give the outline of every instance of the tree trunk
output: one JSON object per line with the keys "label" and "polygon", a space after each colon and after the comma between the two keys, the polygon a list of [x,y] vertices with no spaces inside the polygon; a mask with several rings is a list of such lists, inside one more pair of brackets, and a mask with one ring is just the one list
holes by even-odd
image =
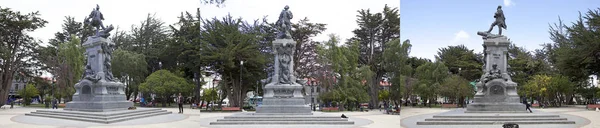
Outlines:
{"label": "tree trunk", "polygon": [[162,103],[162,107],[166,107],[168,99],[168,96],[163,96],[163,100],[161,101]]}
{"label": "tree trunk", "polygon": [[379,104],[378,99],[379,83],[381,80],[382,75],[383,77],[383,73],[379,72],[377,72],[376,75],[374,75],[372,79],[372,83],[370,87],[371,87],[370,89],[371,99],[369,103],[369,108],[374,108],[373,105]]}
{"label": "tree trunk", "polygon": [[1,85],[0,92],[0,105],[2,105],[6,104],[10,90],[12,83],[13,75],[11,74],[15,73],[11,71],[4,68],[2,74],[0,74],[0,87]]}
{"label": "tree trunk", "polygon": [[137,99],[138,95],[138,91],[136,89],[134,92],[134,104]]}

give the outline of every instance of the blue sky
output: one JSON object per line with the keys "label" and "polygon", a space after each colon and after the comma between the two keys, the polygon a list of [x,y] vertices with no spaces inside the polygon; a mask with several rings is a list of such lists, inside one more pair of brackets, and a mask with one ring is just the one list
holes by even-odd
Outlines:
{"label": "blue sky", "polygon": [[[506,17],[507,30],[503,30],[503,35],[506,35],[514,43],[531,51],[540,48],[540,44],[545,43],[550,43],[549,34],[549,25],[558,22],[558,17],[568,24],[577,20],[579,15],[578,11],[585,13],[590,9],[594,9],[600,7],[600,0],[401,0],[400,10],[401,16],[401,40],[410,39],[413,46],[411,50],[411,56],[427,58],[434,60],[434,55],[437,54],[438,48],[462,44],[478,52],[482,51],[482,39],[477,35],[477,31],[486,31],[494,20],[493,15],[498,5],[501,5]],[[497,26],[491,33],[497,33]]]}

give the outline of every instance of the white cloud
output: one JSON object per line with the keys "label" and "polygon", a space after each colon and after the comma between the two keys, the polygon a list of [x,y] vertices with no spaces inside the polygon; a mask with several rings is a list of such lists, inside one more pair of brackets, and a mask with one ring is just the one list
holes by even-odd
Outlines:
{"label": "white cloud", "polygon": [[469,42],[470,35],[466,32],[463,30],[458,31],[460,32],[455,33],[454,39],[453,39],[451,43],[454,45],[459,44],[465,44]]}
{"label": "white cloud", "polygon": [[510,6],[514,6],[516,4],[511,0],[503,0],[504,6],[508,6],[506,7]]}

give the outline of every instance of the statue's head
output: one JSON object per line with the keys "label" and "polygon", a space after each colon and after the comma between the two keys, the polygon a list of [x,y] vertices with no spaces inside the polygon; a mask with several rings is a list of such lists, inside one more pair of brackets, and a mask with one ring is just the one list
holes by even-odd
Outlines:
{"label": "statue's head", "polygon": [[283,8],[286,10],[290,9],[289,8],[289,6],[287,5]]}
{"label": "statue's head", "polygon": [[495,70],[497,68],[497,64],[493,64],[492,66]]}
{"label": "statue's head", "polygon": [[96,10],[99,10],[100,8],[98,4],[97,3]]}
{"label": "statue's head", "polygon": [[498,5],[497,9],[501,9],[503,7],[500,5]]}

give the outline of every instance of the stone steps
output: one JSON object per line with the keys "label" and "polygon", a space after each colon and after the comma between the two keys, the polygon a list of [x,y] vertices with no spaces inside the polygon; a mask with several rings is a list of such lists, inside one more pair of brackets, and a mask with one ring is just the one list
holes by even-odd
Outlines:
{"label": "stone steps", "polygon": [[245,115],[313,115],[313,113],[248,113]]}
{"label": "stone steps", "polygon": [[423,122],[417,122],[417,125],[488,125],[503,124],[507,123],[526,124],[575,124],[575,122],[573,121],[427,121]]}
{"label": "stone steps", "polygon": [[560,116],[558,115],[511,115],[508,114],[504,115],[443,115],[433,116],[433,118],[556,118]]}
{"label": "stone steps", "polygon": [[353,125],[354,123],[355,122],[343,121],[219,121],[215,122],[211,122],[210,125],[286,125],[290,124],[301,125]]}
{"label": "stone steps", "polygon": [[434,118],[432,119],[425,119],[425,121],[529,121],[546,120],[567,120],[567,118]]}
{"label": "stone steps", "polygon": [[562,118],[558,115],[547,115],[525,114],[466,114],[462,115],[437,115],[432,118],[426,119],[422,121],[417,122],[417,125],[492,125],[509,123],[524,124],[575,124],[575,121],[570,121],[566,118]]}
{"label": "stone steps", "polygon": [[312,118],[231,118],[229,119],[219,119],[216,121],[348,121],[348,119],[344,118],[334,118],[330,119],[328,118],[324,119]]}
{"label": "stone steps", "polygon": [[211,122],[210,125],[354,125],[354,121],[350,121],[346,118],[342,118],[339,116],[320,116],[312,115],[312,113],[303,113],[299,114],[295,113],[246,113],[242,114],[234,115],[224,117],[223,119],[219,119],[215,122]]}
{"label": "stone steps", "polygon": [[112,123],[124,121],[141,118],[162,115],[169,114],[173,113],[165,110],[157,109],[149,109],[145,110],[128,110],[116,112],[80,112],[74,111],[52,110],[39,110],[35,112],[29,113],[24,114],[28,116],[33,116],[53,118],[82,121],[100,123]]}
{"label": "stone steps", "polygon": [[235,116],[229,116],[225,117],[225,119],[232,118],[276,118],[274,117],[279,118],[316,118],[320,119],[327,118],[342,118],[339,116],[322,116],[304,115],[269,115],[239,115]]}

